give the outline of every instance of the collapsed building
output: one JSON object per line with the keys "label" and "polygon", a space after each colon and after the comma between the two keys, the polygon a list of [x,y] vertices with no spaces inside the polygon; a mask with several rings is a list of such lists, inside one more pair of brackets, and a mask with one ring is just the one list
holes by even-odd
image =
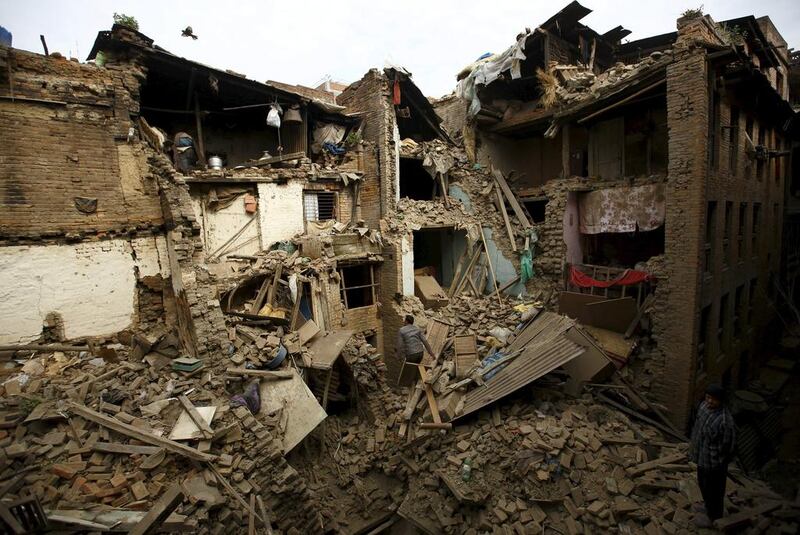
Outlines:
{"label": "collapsed building", "polygon": [[[4,191],[0,228],[0,352],[4,357],[0,472],[3,528],[15,532],[48,526],[63,530],[318,533],[442,532],[679,533],[691,529],[690,505],[701,500],[687,457],[686,431],[694,402],[710,380],[743,389],[756,380],[761,395],[788,382],[794,362],[783,357],[761,362],[760,339],[774,332],[794,265],[780,245],[798,234],[782,216],[794,193],[790,155],[798,128],[788,98],[790,56],[770,19],[743,18],[721,24],[694,12],[678,20],[678,32],[622,44],[624,28],[599,34],[579,22],[589,11],[575,1],[501,54],[487,56],[460,72],[457,95],[429,101],[402,66],[373,69],[347,88],[325,84],[316,89],[273,81],[262,82],[175,56],[136,30],[118,24],[98,34],[87,64],[0,46],[0,183]],[[755,478],[739,470],[721,529],[796,529],[796,506]],[[420,365],[406,362],[395,341],[406,314],[414,316],[433,346]],[[740,463],[750,468],[776,430],[749,423],[752,437]],[[782,347],[796,349],[797,337],[786,336]],[[749,396],[751,416],[762,408]]]}
{"label": "collapsed building", "polygon": [[789,152],[798,127],[788,100],[789,57],[786,44],[768,17],[735,19],[718,24],[706,16],[690,13],[678,20],[678,32],[622,43],[629,31],[619,27],[601,35],[579,22],[591,11],[574,2],[539,27],[518,36],[516,44],[502,54],[480,60],[460,73],[459,92],[467,100],[460,106],[450,103],[443,113],[471,118],[455,125],[473,145],[477,160],[516,178],[513,188],[537,225],[543,252],[533,260],[542,274],[563,290],[559,310],[600,327],[641,307],[648,295],[657,354],[652,360],[653,394],[669,408],[675,424],[687,426],[692,408],[710,380],[746,386],[762,339],[769,334],[778,301],[792,301],[780,282],[784,202],[792,182]]}

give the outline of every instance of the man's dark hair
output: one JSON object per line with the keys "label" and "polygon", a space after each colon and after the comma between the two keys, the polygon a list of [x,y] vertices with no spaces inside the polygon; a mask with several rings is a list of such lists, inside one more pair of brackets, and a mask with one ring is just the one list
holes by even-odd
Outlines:
{"label": "man's dark hair", "polygon": [[713,384],[708,385],[706,389],[705,393],[712,396],[720,401],[724,401],[724,390],[721,385],[716,383],[711,383]]}
{"label": "man's dark hair", "polygon": [[414,324],[414,317],[411,315],[406,315],[405,318],[405,322],[408,324]]}

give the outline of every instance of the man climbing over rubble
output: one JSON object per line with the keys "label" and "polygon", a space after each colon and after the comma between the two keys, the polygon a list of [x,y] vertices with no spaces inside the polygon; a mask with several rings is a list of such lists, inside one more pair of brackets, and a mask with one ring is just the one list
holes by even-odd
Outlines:
{"label": "man climbing over rubble", "polygon": [[397,346],[398,353],[400,357],[405,358],[405,363],[421,363],[424,351],[427,350],[431,355],[433,352],[421,329],[414,324],[414,317],[411,315],[405,315],[405,325],[399,329],[398,333]]}
{"label": "man climbing over rubble", "polygon": [[692,432],[691,443],[691,458],[697,465],[698,484],[705,504],[705,510],[700,506],[696,509],[698,514],[695,518],[695,524],[699,527],[711,527],[712,523],[723,516],[723,508],[727,475],[727,467],[733,456],[736,436],[736,430],[732,415],[723,403],[724,392],[721,386],[713,384],[707,387],[705,397],[698,410]]}

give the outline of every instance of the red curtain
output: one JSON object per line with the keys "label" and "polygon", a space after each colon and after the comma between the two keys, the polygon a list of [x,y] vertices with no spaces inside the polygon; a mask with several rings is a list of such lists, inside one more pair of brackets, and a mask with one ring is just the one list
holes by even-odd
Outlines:
{"label": "red curtain", "polygon": [[601,288],[605,288],[613,286],[622,286],[633,285],[642,282],[649,281],[653,279],[651,275],[645,272],[629,269],[625,271],[618,277],[614,279],[606,281],[599,281],[585,274],[573,266],[570,266],[570,271],[569,275],[571,284],[578,287],[585,288],[596,287]]}

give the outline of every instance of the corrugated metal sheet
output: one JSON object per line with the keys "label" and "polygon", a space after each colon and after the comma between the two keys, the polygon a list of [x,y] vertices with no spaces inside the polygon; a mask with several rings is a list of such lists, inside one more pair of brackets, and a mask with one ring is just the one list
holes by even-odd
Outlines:
{"label": "corrugated metal sheet", "polygon": [[518,390],[584,353],[585,349],[567,339],[564,335],[565,331],[574,325],[574,320],[550,312],[541,314],[519,334],[506,352],[510,353],[522,347],[522,353],[492,378],[483,386],[476,387],[466,394],[463,411],[456,419],[476,411]]}

